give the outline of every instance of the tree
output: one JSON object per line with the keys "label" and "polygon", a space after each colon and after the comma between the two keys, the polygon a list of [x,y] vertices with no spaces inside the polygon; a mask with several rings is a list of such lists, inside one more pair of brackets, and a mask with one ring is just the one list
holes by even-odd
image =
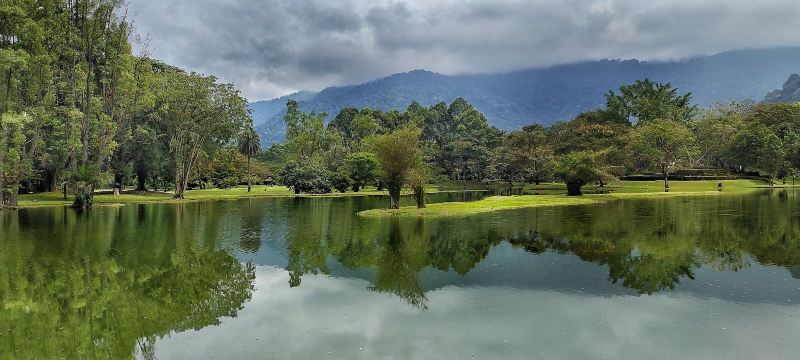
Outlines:
{"label": "tree", "polygon": [[214,151],[230,141],[248,124],[253,123],[246,106],[247,102],[231,84],[219,84],[216,78],[177,71],[166,73],[164,90],[167,103],[164,112],[170,151],[175,171],[175,199],[183,199],[187,188],[190,174],[200,154]]}
{"label": "tree", "polygon": [[629,121],[618,121],[606,110],[597,110],[580,114],[570,121],[553,124],[547,131],[552,138],[551,142],[557,155],[561,155],[575,151],[603,152],[609,163],[618,164],[622,163],[628,155],[623,152],[627,134],[631,127]]}
{"label": "tree", "polygon": [[366,185],[374,182],[377,163],[375,154],[367,152],[358,152],[348,155],[345,161],[347,167],[349,171],[349,176],[352,180],[352,191],[357,192]]}
{"label": "tree", "polygon": [[331,142],[331,132],[324,125],[325,114],[308,113],[299,111],[297,102],[294,100],[287,101],[287,112],[284,118],[287,127],[287,131],[285,147],[289,158],[296,161],[322,161],[322,157],[328,148]]}
{"label": "tree", "polygon": [[290,161],[285,165],[280,174],[282,183],[293,190],[295,194],[307,193],[316,194],[323,194],[331,192],[330,176],[324,168],[310,164],[301,163],[294,161]]}
{"label": "tree", "polygon": [[514,168],[516,173],[524,180],[538,184],[551,173],[552,167],[555,155],[550,141],[550,137],[545,128],[541,126],[529,126],[523,131],[517,131],[507,134],[504,138],[502,144],[498,147],[498,151],[507,152],[510,162],[510,166]]}
{"label": "tree", "polygon": [[252,186],[252,176],[250,164],[251,158],[257,155],[261,151],[260,142],[260,138],[258,134],[252,126],[243,131],[240,135],[238,143],[238,148],[241,154],[245,155],[247,158],[247,167],[248,175],[247,173],[248,192],[251,192]]}
{"label": "tree", "polygon": [[31,174],[33,170],[33,160],[41,140],[39,132],[35,127],[35,123],[29,115],[25,113],[20,114],[12,112],[6,112],[0,116],[0,209],[6,202],[4,195],[6,183],[10,186],[9,193],[8,205],[17,207],[20,181]]}
{"label": "tree", "polygon": [[342,168],[336,172],[332,174],[331,179],[331,183],[332,187],[342,193],[344,193],[353,186],[353,181],[350,176],[347,170]]}
{"label": "tree", "polygon": [[690,104],[691,100],[691,93],[679,95],[676,88],[673,88],[671,83],[662,83],[654,82],[648,79],[636,80],[633,84],[621,86],[618,95],[611,90],[606,94],[607,109],[618,122],[624,122],[632,119],[636,122],[646,122],[658,119],[667,119],[677,121],[688,121],[697,112],[697,107]]}
{"label": "tree", "polygon": [[665,193],[669,191],[668,175],[671,170],[682,164],[687,163],[694,150],[694,136],[687,126],[682,123],[670,120],[657,119],[637,124],[629,134],[629,146],[631,157],[644,167],[657,167],[663,176]]}
{"label": "tree", "polygon": [[422,162],[422,152],[420,146],[420,140],[421,130],[412,126],[406,126],[388,134],[374,136],[368,139],[369,147],[375,155],[377,160],[378,177],[387,187],[390,197],[390,209],[399,209],[399,199],[402,186],[406,184],[412,171],[420,169]]}
{"label": "tree", "polygon": [[711,109],[703,112],[688,124],[696,141],[696,153],[690,160],[690,166],[725,166],[729,159],[726,158],[726,152],[730,147],[734,138],[744,126],[744,116],[746,109],[742,104],[732,103],[723,106],[718,105]]}
{"label": "tree", "polygon": [[781,138],[765,125],[757,122],[752,122],[735,137],[729,150],[730,157],[746,168],[764,173],[768,175],[770,185],[773,185],[775,177],[788,166],[787,155],[787,150]]}
{"label": "tree", "polygon": [[589,183],[600,180],[608,176],[604,162],[605,153],[588,151],[576,151],[561,156],[557,164],[556,173],[567,185],[567,196],[582,196],[581,187]]}

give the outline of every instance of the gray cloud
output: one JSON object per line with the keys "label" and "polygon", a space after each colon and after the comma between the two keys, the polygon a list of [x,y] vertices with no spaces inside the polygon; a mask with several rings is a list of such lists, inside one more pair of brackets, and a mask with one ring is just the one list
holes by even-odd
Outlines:
{"label": "gray cloud", "polygon": [[335,1],[251,0],[229,1],[203,0],[130,0],[138,34],[150,33],[152,40],[148,48],[152,56],[176,65],[234,82],[252,100],[276,97],[299,89],[318,90],[326,86],[355,83],[398,72],[421,68],[444,73],[495,72],[600,58],[634,58],[650,60],[666,60],[741,48],[800,45],[800,1],[794,0],[648,0],[442,0],[339,0]]}

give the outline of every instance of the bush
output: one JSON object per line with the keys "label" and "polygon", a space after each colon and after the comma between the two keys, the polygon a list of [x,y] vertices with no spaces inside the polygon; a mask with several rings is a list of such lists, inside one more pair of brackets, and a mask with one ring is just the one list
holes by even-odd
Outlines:
{"label": "bush", "polygon": [[286,186],[292,188],[295,194],[305,193],[316,194],[325,194],[331,192],[331,184],[329,178],[328,172],[320,166],[301,164],[297,162],[288,162],[281,172],[281,182]]}
{"label": "bush", "polygon": [[345,193],[351,186],[355,186],[354,183],[346,169],[340,169],[340,170],[332,174],[331,178],[331,182],[334,188],[340,192]]}
{"label": "bush", "polygon": [[367,152],[360,152],[349,155],[346,160],[347,168],[349,172],[349,176],[352,182],[352,188],[354,192],[357,192],[366,185],[374,182],[377,163],[375,155]]}

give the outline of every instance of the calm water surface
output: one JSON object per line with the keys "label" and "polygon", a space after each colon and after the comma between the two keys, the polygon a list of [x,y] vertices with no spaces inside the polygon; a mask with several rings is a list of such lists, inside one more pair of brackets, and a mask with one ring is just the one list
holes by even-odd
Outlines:
{"label": "calm water surface", "polygon": [[[539,359],[797,359],[800,353],[800,192],[768,191],[752,195],[620,201],[600,205],[517,210],[459,219],[359,219],[355,212],[385,205],[382,197],[326,199],[256,199],[198,203],[133,205],[82,212],[57,208],[20,210],[0,213],[0,359],[58,358],[229,359]],[[469,200],[481,194],[436,194],[431,201]]]}

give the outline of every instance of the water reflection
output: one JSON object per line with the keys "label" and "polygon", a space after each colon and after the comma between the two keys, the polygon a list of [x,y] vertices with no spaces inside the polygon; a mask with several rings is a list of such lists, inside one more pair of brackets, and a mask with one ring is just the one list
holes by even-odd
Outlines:
{"label": "water reflection", "polygon": [[[63,209],[33,209],[0,213],[0,355],[21,352],[21,358],[128,358],[136,354],[147,359],[160,338],[216,325],[250,307],[256,314],[267,313],[272,295],[286,299],[281,311],[269,310],[274,321],[287,323],[301,312],[326,313],[332,305],[310,301],[321,296],[354,304],[402,300],[410,314],[442,314],[461,295],[488,303],[504,301],[503,294],[518,305],[506,308],[504,315],[513,320],[533,291],[554,308],[565,298],[578,308],[591,300],[622,298],[644,314],[651,310],[646,303],[635,303],[627,298],[651,299],[665,314],[670,311],[663,298],[642,296],[663,293],[702,299],[738,304],[770,305],[798,300],[800,269],[800,210],[796,191],[765,191],[754,195],[619,201],[600,205],[516,210],[456,219],[360,219],[355,212],[384,205],[385,199],[378,197],[331,199],[269,199],[103,208],[81,213]],[[484,195],[480,193],[434,194],[431,202],[473,199]],[[495,313],[470,314],[475,324],[496,322]],[[260,303],[253,295],[258,271],[262,283]],[[608,308],[621,309],[615,301],[593,300]],[[293,308],[297,296],[304,299],[303,309]],[[361,310],[341,305],[341,312],[357,313]],[[393,316],[412,316],[400,309],[392,309]]]}
{"label": "water reflection", "polygon": [[682,282],[693,280],[697,269],[707,266],[721,272],[735,272],[751,266],[753,261],[762,265],[778,265],[788,268],[800,265],[800,225],[795,193],[765,192],[757,195],[704,198],[618,201],[602,205],[519,210],[459,219],[427,220],[413,219],[360,220],[342,215],[341,211],[318,210],[312,218],[297,219],[287,238],[288,260],[291,286],[299,286],[304,274],[331,274],[332,263],[349,269],[366,268],[375,269],[370,289],[400,296],[415,306],[425,308],[425,292],[432,287],[420,278],[425,269],[433,269],[465,275],[486,257],[492,248],[505,241],[520,249],[533,254],[552,252],[575,255],[582,260],[606,267],[609,282],[645,295],[672,289]]}
{"label": "water reflection", "polygon": [[113,359],[131,358],[137,350],[145,358],[152,357],[156,338],[174,332],[216,325],[221,317],[234,317],[251,297],[255,275],[253,265],[241,262],[227,252],[214,248],[215,236],[205,230],[216,226],[211,217],[200,217],[187,213],[185,207],[141,207],[132,212],[113,209],[80,213],[62,209],[30,212],[23,211],[3,213],[0,247],[0,329],[0,355],[23,358],[90,358]]}

